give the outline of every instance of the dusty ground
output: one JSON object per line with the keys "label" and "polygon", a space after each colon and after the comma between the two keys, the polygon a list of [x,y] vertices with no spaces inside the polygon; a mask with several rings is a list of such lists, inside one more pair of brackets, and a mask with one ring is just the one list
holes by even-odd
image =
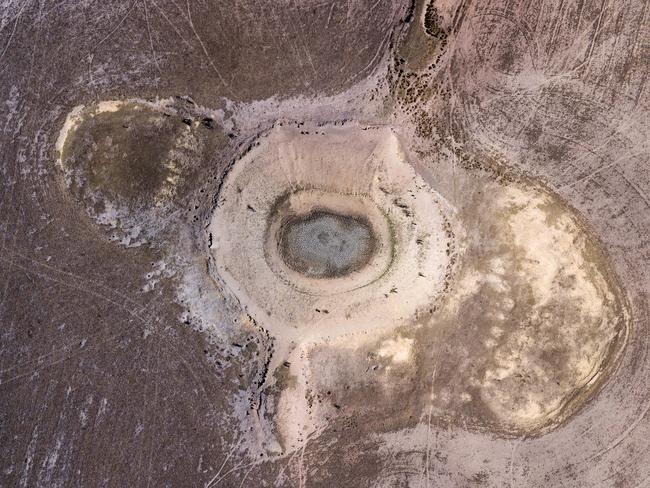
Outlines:
{"label": "dusty ground", "polygon": [[[645,1],[580,2],[364,1],[340,2],[201,2],[159,1],[58,3],[4,1],[0,8],[1,191],[0,204],[0,486],[483,486],[642,487],[650,485],[650,359],[648,355],[650,197],[647,78],[650,31]],[[218,237],[210,227],[231,173],[260,149],[269,132],[284,126],[307,138],[330,127],[393,130],[403,158],[448,207],[451,274],[430,309],[417,307],[406,321],[356,336],[300,343],[302,336],[284,335],[222,276],[210,252]],[[318,307],[323,323],[349,320]],[[282,423],[300,418],[292,438]]]}

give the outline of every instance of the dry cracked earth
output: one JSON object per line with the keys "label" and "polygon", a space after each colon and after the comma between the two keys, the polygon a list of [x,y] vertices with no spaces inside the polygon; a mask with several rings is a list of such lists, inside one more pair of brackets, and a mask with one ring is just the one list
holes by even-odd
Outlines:
{"label": "dry cracked earth", "polygon": [[650,487],[650,101],[646,81],[650,65],[650,14],[645,0],[346,0],[215,1],[189,0],[78,1],[0,0],[0,486],[5,487],[545,487]]}

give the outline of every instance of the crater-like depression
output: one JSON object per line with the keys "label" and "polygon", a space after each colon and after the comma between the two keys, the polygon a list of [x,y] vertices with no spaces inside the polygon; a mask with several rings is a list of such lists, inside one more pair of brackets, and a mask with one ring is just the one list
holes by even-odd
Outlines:
{"label": "crater-like depression", "polygon": [[443,289],[449,273],[454,245],[450,222],[454,215],[445,200],[424,182],[405,159],[397,137],[390,128],[324,127],[307,133],[296,128],[279,126],[273,129],[234,165],[224,180],[211,222],[213,269],[261,325],[290,342],[396,327],[404,323],[421,309],[430,306]]}
{"label": "crater-like depression", "polygon": [[296,271],[311,277],[322,278],[330,278],[345,275],[364,266],[370,260],[374,247],[374,237],[368,222],[361,216],[352,216],[333,213],[325,209],[318,209],[310,213],[287,219],[281,227],[278,242],[280,253],[287,265]]}

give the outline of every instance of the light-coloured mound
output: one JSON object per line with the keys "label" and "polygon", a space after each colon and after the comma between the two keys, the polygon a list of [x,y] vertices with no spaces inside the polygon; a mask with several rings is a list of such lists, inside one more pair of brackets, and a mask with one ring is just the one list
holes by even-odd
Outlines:
{"label": "light-coloured mound", "polygon": [[[493,326],[492,341],[487,340],[487,349],[493,356],[492,362],[487,365],[481,387],[482,399],[501,423],[516,431],[539,429],[555,423],[566,415],[565,407],[576,397],[584,397],[585,390],[600,378],[600,374],[621,330],[621,306],[617,301],[615,285],[608,282],[607,271],[600,256],[575,218],[548,194],[511,187],[496,199],[495,205],[501,217],[499,239],[502,243],[511,242],[512,246],[492,257],[487,270],[477,283],[489,289],[493,302],[493,314],[496,320]],[[522,282],[526,283],[527,296],[525,314],[517,314],[515,308],[523,305],[514,301]]]}
{"label": "light-coloured mound", "polygon": [[[235,165],[225,179],[209,229],[213,236],[212,249],[216,271],[256,318],[276,335],[297,338],[332,337],[349,331],[394,327],[413,316],[419,308],[429,306],[443,288],[449,264],[448,249],[453,244],[444,223],[450,219],[450,211],[444,200],[423,181],[406,161],[396,136],[389,128],[335,127],[318,127],[310,132],[293,127],[276,127]],[[375,238],[375,253],[366,265],[346,275],[325,280],[308,276],[287,266],[278,249],[278,237],[282,222],[291,215],[305,215],[315,209],[367,220]],[[286,329],[302,330],[298,335]]]}

